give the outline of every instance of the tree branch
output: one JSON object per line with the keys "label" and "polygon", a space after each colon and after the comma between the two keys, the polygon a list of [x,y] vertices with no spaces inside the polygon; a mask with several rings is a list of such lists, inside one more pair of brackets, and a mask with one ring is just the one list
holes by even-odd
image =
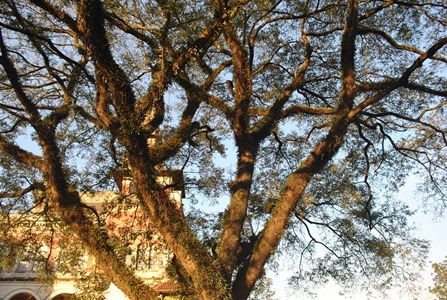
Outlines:
{"label": "tree branch", "polygon": [[0,150],[5,153],[13,157],[17,162],[30,166],[34,167],[40,170],[44,168],[43,158],[39,156],[25,150],[16,145],[12,142],[6,140],[4,137],[0,136]]}
{"label": "tree branch", "polygon": [[245,274],[239,274],[240,278],[233,287],[233,291],[242,298],[248,295],[262,272],[265,263],[277,245],[281,236],[281,232],[287,227],[289,216],[312,177],[321,170],[336,153],[342,144],[342,142],[349,124],[349,120],[346,117],[353,103],[355,88],[355,70],[354,65],[356,28],[357,26],[358,0],[350,0],[348,3],[348,15],[342,40],[341,69],[341,74],[342,84],[339,103],[338,112],[334,117],[334,122],[326,137],[315,147],[311,153],[301,164],[296,171],[289,175],[284,185],[277,203],[270,216],[255,247]]}
{"label": "tree branch", "polygon": [[34,183],[36,184],[32,184],[28,187],[17,192],[11,193],[0,193],[0,198],[19,198],[24,196],[24,195],[36,190],[40,190],[43,188],[43,184],[39,183]]}
{"label": "tree branch", "polygon": [[[253,126],[252,135],[255,141],[260,142],[268,136],[275,125],[281,120],[281,116],[286,117],[288,113],[296,112],[298,107],[304,110],[305,106],[295,106],[295,112],[292,108],[287,112],[282,112],[285,104],[289,100],[293,93],[295,91],[304,85],[303,79],[309,66],[313,50],[305,32],[305,22],[304,18],[301,22],[301,37],[305,46],[306,55],[299,69],[299,72],[295,72],[295,76],[285,88],[278,98],[268,109],[266,115]],[[311,109],[307,110],[311,112]]]}
{"label": "tree branch", "polygon": [[17,97],[21,103],[29,114],[31,123],[36,122],[41,118],[37,108],[30,98],[26,94],[23,89],[19,78],[20,78],[14,66],[9,57],[7,48],[4,42],[2,33],[0,27],[0,50],[2,55],[0,57],[0,63],[3,67],[15,93]]}

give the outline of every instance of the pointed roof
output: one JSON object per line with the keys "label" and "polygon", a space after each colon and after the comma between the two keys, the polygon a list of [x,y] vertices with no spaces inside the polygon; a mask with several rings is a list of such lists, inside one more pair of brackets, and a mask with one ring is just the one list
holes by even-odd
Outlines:
{"label": "pointed roof", "polygon": [[180,288],[180,286],[178,282],[163,282],[156,284],[153,288],[153,290],[162,293],[172,293],[178,291]]}

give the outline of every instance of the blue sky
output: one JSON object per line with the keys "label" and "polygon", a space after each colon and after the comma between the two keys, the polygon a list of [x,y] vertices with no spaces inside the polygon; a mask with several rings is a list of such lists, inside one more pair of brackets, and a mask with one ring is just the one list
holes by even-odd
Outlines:
{"label": "blue sky", "polygon": [[[425,270],[423,271],[424,277],[419,283],[425,290],[415,299],[422,300],[432,300],[437,299],[426,290],[432,285],[432,277],[433,277],[431,264],[437,262],[442,262],[447,255],[447,216],[436,216],[429,212],[425,214],[421,196],[415,193],[417,178],[412,176],[398,194],[397,198],[410,205],[411,208],[419,210],[411,219],[411,220],[417,228],[417,234],[419,238],[426,239],[431,241],[429,256]],[[356,293],[339,296],[340,289],[334,284],[320,288],[318,294],[317,300],[345,300],[349,299],[364,300],[374,300],[379,299],[383,300],[387,299],[392,300],[413,300],[415,298],[408,294],[400,293],[398,289],[390,291],[387,298],[375,296],[369,297],[360,291]],[[287,300],[291,299],[298,300],[310,300],[306,295],[301,296],[297,294],[290,295],[287,286],[287,279],[292,273],[285,270],[280,276],[274,277],[275,291],[278,300]]]}

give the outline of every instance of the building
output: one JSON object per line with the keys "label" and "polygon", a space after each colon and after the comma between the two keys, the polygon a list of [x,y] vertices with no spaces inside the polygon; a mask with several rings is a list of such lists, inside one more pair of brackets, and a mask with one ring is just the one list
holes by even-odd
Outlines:
{"label": "building", "polygon": [[[151,227],[150,221],[142,216],[141,209],[132,193],[132,185],[128,170],[121,169],[114,173],[115,180],[121,192],[103,191],[82,194],[82,201],[97,211],[101,219],[106,225],[112,236],[119,236],[123,251],[123,258],[128,266],[134,270],[136,274],[161,294],[161,299],[178,299],[178,284],[167,276],[166,269],[173,255],[163,242],[161,238]],[[80,249],[67,238],[60,238],[52,236],[51,243],[43,240],[39,247],[39,251],[47,256],[45,262],[40,261],[30,254],[17,255],[15,262],[12,267],[0,269],[0,300],[65,300],[78,291],[77,280],[89,277],[93,274],[100,277],[101,273],[95,269],[94,257],[90,256],[86,253],[74,253]],[[159,169],[157,178],[158,182],[166,187],[171,199],[180,205],[184,194],[182,171],[177,170],[169,170]],[[106,280],[97,280],[98,288],[94,289],[108,300],[117,300],[126,299],[125,295],[116,287]],[[38,218],[41,207],[36,207],[27,218],[34,230],[38,230],[42,226],[42,232],[48,232],[45,228],[46,224]],[[41,271],[43,263],[51,268],[52,272],[51,280],[45,281]],[[78,257],[76,263],[66,264],[65,258],[72,255]],[[44,240],[49,233],[42,233],[41,236]],[[14,216],[23,219],[24,214]],[[16,234],[21,235],[18,228]],[[66,265],[72,269],[67,270]]]}

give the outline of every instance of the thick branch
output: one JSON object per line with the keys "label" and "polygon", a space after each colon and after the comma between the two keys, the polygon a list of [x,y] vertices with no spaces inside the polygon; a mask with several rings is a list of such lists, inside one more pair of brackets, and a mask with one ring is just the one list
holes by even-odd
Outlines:
{"label": "thick branch", "polygon": [[67,25],[69,28],[78,34],[80,33],[77,22],[67,13],[62,10],[58,7],[44,0],[31,0],[31,2],[50,14]]}
{"label": "thick branch", "polygon": [[209,252],[201,243],[189,228],[182,210],[176,203],[169,198],[164,189],[156,181],[155,170],[148,160],[147,148],[144,141],[136,141],[129,138],[123,140],[124,146],[133,145],[129,152],[129,163],[132,168],[132,176],[140,197],[143,201],[149,218],[162,235],[170,248],[191,277],[196,288],[202,299],[229,299],[229,294],[227,284],[221,276],[219,267],[215,263]]}
{"label": "thick branch", "polygon": [[56,147],[54,132],[50,131],[45,128],[38,128],[37,131],[42,146],[45,164],[43,170],[45,180],[47,187],[46,191],[49,198],[64,222],[68,225],[84,244],[90,253],[96,258],[96,262],[100,269],[111,279],[113,283],[132,299],[156,299],[156,294],[135,275],[115,253],[109,242],[107,233],[96,224],[93,223],[83,210],[84,206],[81,201],[78,192],[74,191],[70,191],[70,187],[66,181],[66,174],[64,173],[58,148]]}
{"label": "thick branch", "polygon": [[19,198],[31,192],[36,190],[40,190],[43,188],[43,184],[42,184],[34,183],[36,184],[32,184],[26,188],[22,190],[12,193],[0,193],[0,198]]}
{"label": "thick branch", "polygon": [[[397,49],[412,52],[423,56],[424,52],[412,46],[401,45],[399,44],[389,35],[387,33],[380,30],[370,28],[366,29],[362,28],[358,30],[358,34],[360,35],[367,34],[375,34],[380,36],[386,40],[391,46]],[[443,57],[439,56],[432,56],[431,59],[442,61],[442,62],[447,63],[447,59]]]}
{"label": "thick branch", "polygon": [[355,76],[355,51],[356,47],[355,42],[357,32],[358,18],[358,0],[350,0],[348,3],[348,13],[344,31],[341,43],[341,55],[340,68],[341,70],[340,75],[342,82],[340,97],[340,102],[339,109],[345,111],[351,109],[354,100],[356,85]]}
{"label": "thick branch", "polygon": [[200,89],[194,89],[190,90],[186,90],[188,102],[186,107],[182,114],[178,127],[174,134],[170,136],[168,140],[165,143],[157,145],[150,149],[150,155],[156,161],[153,163],[157,164],[162,162],[176,154],[185,144],[191,136],[195,128],[193,120],[195,114],[205,96],[200,94]]}
{"label": "thick branch", "polygon": [[24,164],[34,167],[41,170],[44,166],[43,162],[43,158],[30,152],[24,150],[18,146],[11,142],[6,140],[0,135],[0,151],[6,153],[11,156],[17,161]]}
{"label": "thick branch", "polygon": [[335,116],[334,123],[325,139],[317,145],[309,156],[304,160],[299,168],[288,177],[275,207],[254,249],[253,253],[247,266],[241,269],[237,275],[233,291],[234,297],[238,299],[245,299],[251,291],[255,283],[261,275],[265,264],[270,255],[277,245],[283,231],[287,226],[289,216],[313,175],[321,171],[326,164],[336,153],[342,144],[349,122],[346,117],[353,104],[355,88],[355,68],[354,64],[355,50],[355,40],[357,23],[358,5],[358,0],[350,0],[348,3],[348,14],[344,32],[341,44],[341,76],[342,84],[338,110],[338,114]]}
{"label": "thick branch", "polygon": [[40,120],[40,115],[35,105],[32,101],[24,91],[21,83],[19,75],[16,70],[12,62],[9,57],[7,48],[4,42],[2,33],[0,28],[0,50],[2,55],[0,57],[0,64],[2,65],[18,99],[30,116],[30,121],[33,122]]}
{"label": "thick branch", "polygon": [[250,103],[250,99],[252,94],[252,75],[248,59],[248,54],[241,41],[238,36],[237,31],[230,18],[231,12],[225,1],[220,0],[219,2],[221,10],[220,14],[223,24],[223,30],[226,42],[230,49],[231,53],[234,71],[234,99],[235,101],[234,116],[232,123],[236,138],[236,142],[245,140],[248,127],[248,111]]}
{"label": "thick branch", "polygon": [[[309,66],[312,54],[312,48],[310,43],[305,33],[305,20],[302,20],[301,25],[301,37],[305,46],[306,54],[305,58],[301,65],[297,70],[293,79],[285,88],[273,105],[269,108],[267,114],[259,121],[253,126],[252,134],[255,140],[260,142],[269,135],[271,131],[281,118],[284,106],[290,98],[295,91],[304,85],[303,79]],[[289,113],[293,112],[290,109],[288,112]]]}
{"label": "thick branch", "polygon": [[340,115],[325,139],[320,142],[303,162],[297,170],[288,177],[270,217],[266,224],[264,229],[257,242],[247,267],[242,269],[237,275],[233,289],[234,299],[245,299],[248,295],[259,277],[262,274],[264,265],[277,245],[281,237],[282,232],[286,229],[289,216],[311,179],[316,173],[320,172],[327,163],[334,156],[341,145],[348,126],[346,116]]}
{"label": "thick branch", "polygon": [[230,119],[239,153],[237,167],[238,170],[236,179],[231,185],[232,197],[228,208],[224,217],[222,237],[218,246],[217,251],[218,257],[225,270],[227,281],[231,280],[232,273],[236,259],[236,255],[239,247],[240,236],[245,218],[248,205],[249,193],[252,181],[255,157],[258,148],[258,144],[254,143],[249,136],[248,128],[249,124],[249,114],[248,114],[252,92],[252,76],[247,52],[238,36],[237,31],[232,21],[232,12],[231,8],[226,1],[218,0],[220,18],[223,23],[223,30],[226,42],[230,49],[232,58],[234,87],[234,105],[232,118]]}
{"label": "thick branch", "polygon": [[146,35],[136,28],[118,16],[114,13],[106,13],[105,17],[106,17],[109,22],[124,32],[125,32],[144,42],[148,45],[156,52],[158,45],[154,39]]}
{"label": "thick branch", "polygon": [[[404,71],[399,79],[389,82],[385,84],[379,84],[385,88],[372,96],[367,98],[352,109],[349,115],[350,119],[354,118],[357,114],[361,113],[364,109],[373,104],[381,100],[388,95],[397,88],[402,87],[408,87],[413,90],[415,87],[413,84],[409,83],[409,79],[413,72],[420,68],[426,60],[430,58],[438,51],[447,44],[447,37],[446,37],[439,40],[433,45],[425,52],[421,54],[413,63],[413,64]],[[421,87],[417,90],[424,91],[429,93],[433,93],[432,89],[426,90]]]}
{"label": "thick branch", "polygon": [[104,13],[102,5],[100,1],[81,1],[79,10],[80,26],[81,32],[89,49],[98,72],[101,72],[103,79],[108,78],[106,83],[111,95],[111,100],[117,113],[119,119],[122,123],[122,129],[127,134],[135,133],[138,129],[138,120],[136,120],[133,108],[136,100],[128,77],[113,58],[107,38],[104,26]]}

